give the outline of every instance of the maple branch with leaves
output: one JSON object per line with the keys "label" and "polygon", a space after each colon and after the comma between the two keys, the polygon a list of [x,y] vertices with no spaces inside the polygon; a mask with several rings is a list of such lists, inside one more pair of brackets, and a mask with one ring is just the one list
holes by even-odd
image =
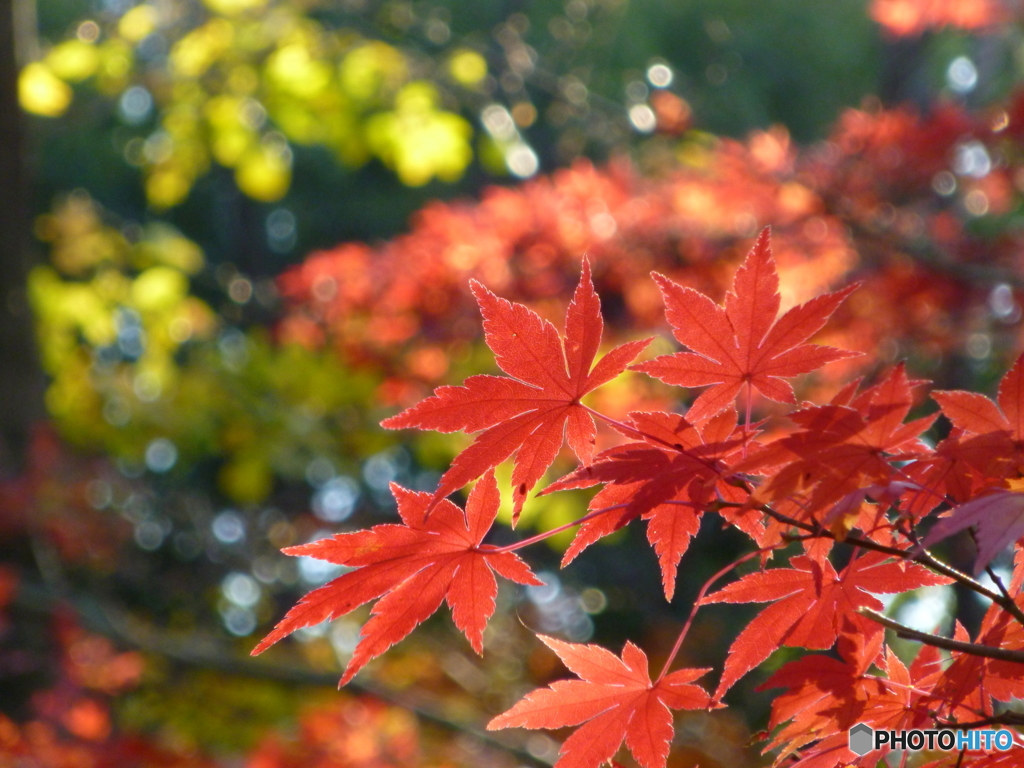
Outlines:
{"label": "maple branch with leaves", "polygon": [[[817,524],[807,523],[778,512],[768,505],[759,505],[757,509],[781,523],[805,531],[809,539],[818,538],[825,538],[871,551],[878,552],[922,564],[937,573],[959,583],[980,596],[988,599],[1008,612],[1018,621],[1024,624],[1024,612],[1014,599],[1000,582],[993,579],[1002,588],[999,593],[991,590],[967,574],[937,559],[934,555],[924,548],[904,549],[887,545],[849,533],[838,534]],[[744,505],[726,502],[718,502],[714,507],[723,508],[729,507],[740,508]]]}
{"label": "maple branch with leaves", "polygon": [[[755,546],[704,583],[657,679],[650,678],[647,654],[628,641],[619,656],[601,647],[538,636],[576,677],[531,692],[487,727],[578,728],[564,743],[556,768],[591,768],[612,761],[623,744],[644,768],[665,768],[674,734],[672,710],[720,708],[731,688],[781,647],[819,651],[783,665],[762,686],[783,689],[773,703],[766,750],[778,750],[776,761],[827,767],[874,764],[883,754],[856,755],[847,748],[847,730],[857,722],[895,731],[944,723],[1019,725],[1020,720],[993,714],[994,703],[1024,696],[1024,552],[1017,543],[1024,533],[1024,355],[1004,377],[995,402],[975,392],[933,391],[941,412],[908,421],[920,386],[900,363],[867,388],[852,380],[825,403],[800,402],[789,380],[855,354],[809,342],[857,285],[825,294],[780,314],[779,278],[765,229],[738,270],[722,304],[663,275],[654,274],[679,351],[630,365],[651,340],[625,342],[599,358],[604,325],[587,258],[566,315],[563,335],[530,308],[502,299],[477,282],[470,284],[483,316],[484,336],[504,376],[474,375],[383,421],[385,428],[475,433],[474,441],[454,459],[432,494],[392,486],[402,524],[385,524],[284,550],[346,566],[351,570],[305,596],[255,649],[258,654],[297,629],[339,616],[377,600],[342,678],[342,684],[448,602],[455,624],[482,654],[485,624],[495,609],[496,574],[519,584],[541,583],[517,552],[570,528],[578,528],[561,561],[564,568],[596,542],[639,519],[655,552],[666,601],[674,597],[681,562],[706,513],[749,536]],[[537,494],[601,486],[579,519],[501,547],[485,543],[501,502],[493,469],[511,460],[512,524],[566,444],[580,465]],[[912,629],[886,615],[878,594],[902,594],[957,583],[992,602],[974,638],[958,623],[952,640]],[[733,640],[713,694],[695,682],[711,670],[673,667],[699,610],[709,604],[768,604]],[[629,368],[686,390],[702,389],[683,414],[642,410],[616,420],[583,403],[582,399]],[[977,545],[976,574],[988,568],[996,590],[938,559],[926,548],[969,529]],[[790,406],[790,425],[754,421],[755,396]],[[907,666],[886,643],[884,628],[923,644]],[[920,438],[942,414],[953,432],[933,446]],[[757,557],[761,567],[708,594],[720,578]],[[990,564],[1012,547],[1015,562],[1008,585]],[[837,542],[854,548],[840,569],[830,553]],[[472,483],[464,511],[446,497]],[[986,758],[958,756],[958,764],[987,768]],[[940,519],[921,537],[917,527],[936,512]],[[1024,761],[1024,748],[1016,744],[1009,758]]]}

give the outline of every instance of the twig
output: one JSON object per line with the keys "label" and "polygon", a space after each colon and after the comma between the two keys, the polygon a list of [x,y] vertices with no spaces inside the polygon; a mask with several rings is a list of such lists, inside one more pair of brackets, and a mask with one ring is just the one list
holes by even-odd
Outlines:
{"label": "twig", "polygon": [[1016,651],[959,641],[912,629],[868,608],[861,608],[857,612],[895,631],[898,637],[916,641],[946,650],[955,651],[975,656],[1024,664],[1024,651]]}
{"label": "twig", "polygon": [[486,554],[494,554],[512,552],[539,542],[568,529],[584,523],[608,512],[627,507],[629,503],[621,503],[593,511],[575,520],[538,534],[518,542],[500,547],[496,547],[492,545],[482,545],[474,550]]}
{"label": "twig", "polygon": [[665,676],[673,663],[692,624],[698,609],[702,606],[702,602],[709,588],[722,577],[750,559],[767,551],[771,551],[775,547],[768,547],[761,549],[755,550],[737,559],[714,574],[705,582],[694,601],[689,615],[655,683],[660,682]]}
{"label": "twig", "polygon": [[1018,725],[1024,725],[1024,714],[1009,711],[997,715],[975,721],[963,722],[936,720],[935,724],[940,727],[947,728],[956,728],[965,730],[999,724],[1020,726]]}
{"label": "twig", "polygon": [[[885,545],[854,535],[848,535],[843,538],[842,542],[902,559],[919,563],[961,584],[975,592],[988,598],[1012,615],[1019,623],[1024,624],[1024,613],[1012,598],[989,589],[968,575],[938,560],[928,550],[903,550]],[[778,512],[767,505],[759,505],[755,508],[781,522],[816,535],[839,541],[838,537],[831,531],[820,526],[802,522]],[[720,506],[742,507],[741,503],[719,502]]]}

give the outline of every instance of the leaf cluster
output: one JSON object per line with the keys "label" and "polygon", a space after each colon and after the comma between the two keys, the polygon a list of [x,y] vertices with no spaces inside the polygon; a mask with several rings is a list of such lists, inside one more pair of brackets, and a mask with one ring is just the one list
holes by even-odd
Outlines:
{"label": "leaf cluster", "polygon": [[[566,442],[581,466],[541,492],[601,485],[565,557],[564,566],[595,541],[642,518],[662,572],[665,595],[671,600],[684,554],[703,514],[716,514],[750,538],[751,551],[705,584],[659,675],[652,678],[645,653],[629,641],[619,658],[604,648],[540,637],[578,679],[559,681],[528,695],[488,727],[580,728],[564,743],[558,768],[591,768],[612,760],[623,742],[643,768],[665,767],[673,736],[671,710],[718,708],[731,687],[781,646],[834,653],[805,656],[782,667],[764,685],[784,690],[774,701],[768,749],[778,751],[776,762],[805,766],[874,765],[880,754],[856,755],[846,747],[846,731],[858,722],[895,730],[1017,722],[1001,705],[1024,693],[1023,557],[1015,544],[1023,532],[1020,413],[1024,413],[1024,357],[1004,376],[996,404],[976,392],[933,392],[953,431],[934,447],[921,438],[939,414],[907,421],[918,387],[899,363],[868,388],[852,380],[825,402],[800,402],[787,381],[851,354],[809,342],[856,286],[820,296],[781,314],[778,274],[766,228],[737,272],[723,304],[656,274],[673,335],[687,349],[631,366],[677,387],[705,388],[684,413],[635,412],[622,422],[585,405],[584,396],[626,369],[648,342],[628,342],[598,358],[603,326],[588,260],[566,315],[564,337],[530,308],[506,301],[475,283],[486,340],[505,376],[472,376],[460,387],[449,386],[383,423],[387,427],[478,433],[430,495],[394,487],[404,525],[384,525],[287,550],[354,568],[305,597],[255,649],[257,654],[296,629],[344,614],[379,597],[341,682],[406,635],[447,600],[455,621],[478,653],[497,590],[492,570],[519,583],[538,583],[513,552],[555,534],[558,528],[501,548],[483,543],[499,503],[493,468],[512,456],[516,512]],[[992,601],[974,638],[958,623],[951,637],[915,631],[883,615],[880,596],[955,583]],[[697,610],[714,603],[769,603],[732,642],[713,693],[694,682],[709,669],[672,669]],[[1015,552],[1012,578],[991,588],[939,560],[926,548],[967,527],[976,531],[979,573],[1010,547]],[[892,653],[883,628],[924,643],[909,668]],[[753,420],[754,410],[766,399],[787,405],[790,426]],[[987,766],[1012,755],[953,755],[933,764]],[[761,567],[711,593],[718,580],[752,557]],[[479,477],[463,513],[445,497]],[[597,419],[607,428],[610,447],[597,452]],[[840,567],[832,554],[837,541],[853,550]],[[804,551],[780,563],[779,553],[797,540]],[[927,530],[935,512],[941,522]],[[1015,740],[1012,756],[1024,754]]]}

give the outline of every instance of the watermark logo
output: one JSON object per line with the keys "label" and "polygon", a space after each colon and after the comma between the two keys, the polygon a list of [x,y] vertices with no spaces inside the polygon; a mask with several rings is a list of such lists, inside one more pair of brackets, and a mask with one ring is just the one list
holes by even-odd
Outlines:
{"label": "watermark logo", "polygon": [[967,731],[956,731],[949,729],[876,730],[863,723],[858,723],[848,731],[849,750],[859,756],[863,756],[872,751],[886,747],[916,752],[924,749],[944,751],[965,750],[976,751],[991,750],[1008,751],[1014,744],[1014,734],[1007,729],[993,730],[978,729]]}
{"label": "watermark logo", "polygon": [[849,732],[849,749],[859,756],[863,756],[874,749],[873,744],[873,729],[866,724],[860,723],[851,728]]}

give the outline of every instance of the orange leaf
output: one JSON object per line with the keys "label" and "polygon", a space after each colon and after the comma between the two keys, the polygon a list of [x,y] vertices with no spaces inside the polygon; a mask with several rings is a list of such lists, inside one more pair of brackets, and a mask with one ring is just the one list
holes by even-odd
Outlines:
{"label": "orange leaf", "polygon": [[620,658],[600,646],[569,643],[541,635],[541,639],[579,679],[556,681],[547,688],[535,690],[488,724],[488,730],[516,727],[552,729],[583,724],[563,744],[556,768],[592,768],[610,762],[624,741],[636,760],[645,768],[664,768],[674,732],[671,709],[699,709],[710,707],[710,698],[705,690],[691,682],[706,673],[708,669],[684,669],[668,674],[653,684],[650,680],[647,657],[637,646],[627,641]]}

